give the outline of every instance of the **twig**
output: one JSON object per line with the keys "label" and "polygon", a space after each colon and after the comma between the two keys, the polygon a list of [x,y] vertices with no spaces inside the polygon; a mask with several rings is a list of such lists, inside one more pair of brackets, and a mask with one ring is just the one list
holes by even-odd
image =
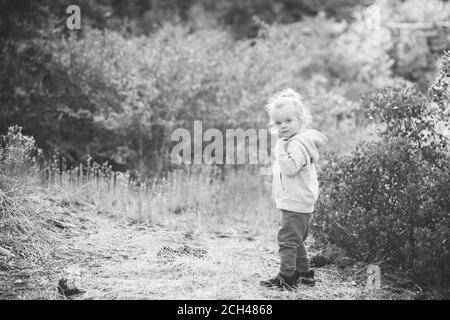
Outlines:
{"label": "twig", "polygon": [[356,237],[345,229],[345,228],[332,218],[331,217],[331,221],[334,223],[349,236],[353,238],[357,238]]}

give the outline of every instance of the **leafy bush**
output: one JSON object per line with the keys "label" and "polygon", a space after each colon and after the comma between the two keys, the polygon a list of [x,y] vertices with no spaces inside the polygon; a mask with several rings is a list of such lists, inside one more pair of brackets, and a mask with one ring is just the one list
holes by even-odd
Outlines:
{"label": "leafy bush", "polygon": [[[334,85],[297,76],[309,65],[309,50],[319,51],[326,45],[326,38],[308,47],[302,44],[311,38],[295,29],[273,27],[253,42],[249,41],[234,42],[226,32],[214,30],[191,33],[187,28],[168,25],[148,37],[126,38],[115,32],[85,28],[83,37],[72,36],[61,40],[37,40],[11,45],[10,60],[5,57],[4,64],[11,70],[15,67],[21,71],[16,79],[5,81],[6,88],[3,99],[9,111],[4,118],[5,125],[22,116],[21,125],[36,136],[37,140],[47,151],[57,145],[68,160],[78,162],[89,152],[99,164],[107,160],[130,169],[161,171],[167,161],[170,134],[175,127],[191,127],[193,119],[203,119],[203,127],[265,127],[267,121],[263,106],[273,92],[287,86],[299,88],[311,105],[319,127],[327,128],[333,107],[345,108],[350,105],[338,90],[327,91],[326,87]],[[32,56],[26,61],[11,61],[18,51],[27,53],[37,49],[45,53],[45,59]],[[7,101],[16,101],[20,108],[9,107]],[[324,19],[310,23],[316,27],[324,23]],[[28,74],[31,68],[36,70],[38,77]],[[32,90],[37,86],[41,91]],[[315,74],[321,70],[311,70]],[[314,99],[322,95],[320,101]],[[40,68],[41,62],[46,68]]]}
{"label": "leafy bush", "polygon": [[[362,123],[350,124],[357,112],[356,95],[390,81],[390,62],[386,54],[390,43],[373,42],[370,36],[376,34],[376,40],[383,37],[384,30],[373,30],[365,27],[363,15],[357,18],[354,24],[339,22],[320,15],[294,24],[269,26],[260,21],[257,38],[237,41],[228,33],[219,29],[192,30],[185,26],[166,24],[147,36],[132,36],[108,29],[102,30],[83,24],[82,30],[70,33],[55,20],[49,19],[49,26],[38,28],[30,39],[13,38],[3,42],[1,48],[0,65],[4,71],[0,76],[0,132],[15,124],[22,125],[25,134],[33,135],[47,157],[56,147],[71,165],[81,163],[89,153],[97,163],[110,162],[115,170],[137,169],[142,172],[160,173],[170,167],[170,134],[177,127],[191,128],[194,119],[202,119],[204,131],[209,127],[223,128],[265,128],[268,120],[263,107],[268,97],[280,89],[291,87],[299,91],[312,111],[316,128],[325,132],[339,151],[354,145],[353,129]],[[348,126],[340,125],[343,118],[348,118]],[[352,54],[348,54],[349,46],[354,47]],[[343,133],[348,139],[339,139]]]}
{"label": "leafy bush", "polygon": [[450,54],[445,54],[440,73],[430,88],[430,99],[421,93],[414,84],[402,81],[367,96],[362,106],[370,118],[378,118],[385,126],[379,133],[379,141],[361,142],[350,155],[344,156],[330,155],[329,160],[320,173],[320,180],[323,187],[314,219],[313,232],[319,241],[329,241],[337,244],[348,250],[352,254],[367,261],[378,260],[387,260],[401,268],[409,270],[423,279],[438,281],[443,279],[450,282],[449,264],[450,260],[450,167],[449,130],[450,126],[448,108],[450,69]]}

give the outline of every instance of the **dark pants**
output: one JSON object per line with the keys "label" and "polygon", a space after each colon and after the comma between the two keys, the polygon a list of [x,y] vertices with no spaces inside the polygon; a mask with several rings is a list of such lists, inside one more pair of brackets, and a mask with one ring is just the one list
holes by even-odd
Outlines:
{"label": "dark pants", "polygon": [[308,272],[310,267],[304,242],[309,234],[309,222],[311,214],[309,213],[300,213],[281,209],[282,217],[282,224],[277,237],[279,248],[279,253],[281,261],[280,266],[280,273],[284,276],[292,276],[296,270],[300,272]]}

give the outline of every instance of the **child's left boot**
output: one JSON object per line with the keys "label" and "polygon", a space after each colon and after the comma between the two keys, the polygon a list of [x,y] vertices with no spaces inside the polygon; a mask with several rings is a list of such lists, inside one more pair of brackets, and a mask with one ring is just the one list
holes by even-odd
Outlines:
{"label": "child's left boot", "polygon": [[310,286],[315,286],[316,280],[315,282],[314,275],[314,270],[310,270],[306,272],[300,272],[296,270],[293,277],[297,278],[296,279],[296,282]]}
{"label": "child's left boot", "polygon": [[261,281],[259,285],[270,288],[275,288],[291,290],[296,289],[297,287],[298,278],[294,272],[294,275],[290,276],[284,276],[280,274],[268,280]]}

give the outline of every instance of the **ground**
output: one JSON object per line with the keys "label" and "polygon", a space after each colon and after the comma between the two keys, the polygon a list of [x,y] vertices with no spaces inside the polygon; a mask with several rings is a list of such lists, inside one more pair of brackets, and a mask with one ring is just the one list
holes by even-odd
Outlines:
{"label": "ground", "polygon": [[[245,230],[230,229],[224,233],[186,231],[182,224],[166,225],[134,222],[126,218],[114,216],[98,210],[92,205],[78,203],[53,205],[52,216],[48,220],[54,231],[58,233],[61,241],[54,250],[64,252],[56,257],[50,256],[36,264],[25,264],[18,258],[0,256],[0,299],[370,299],[412,299],[421,291],[416,287],[389,284],[382,278],[382,288],[371,295],[365,290],[367,265],[354,261],[344,264],[329,264],[320,268],[315,268],[317,283],[315,287],[300,286],[296,291],[272,290],[258,286],[259,281],[273,276],[277,273],[278,261],[275,230],[270,234],[254,236]],[[70,279],[83,293],[67,296],[58,292],[58,283],[61,278]],[[311,237],[306,243],[311,256],[322,252]]]}

